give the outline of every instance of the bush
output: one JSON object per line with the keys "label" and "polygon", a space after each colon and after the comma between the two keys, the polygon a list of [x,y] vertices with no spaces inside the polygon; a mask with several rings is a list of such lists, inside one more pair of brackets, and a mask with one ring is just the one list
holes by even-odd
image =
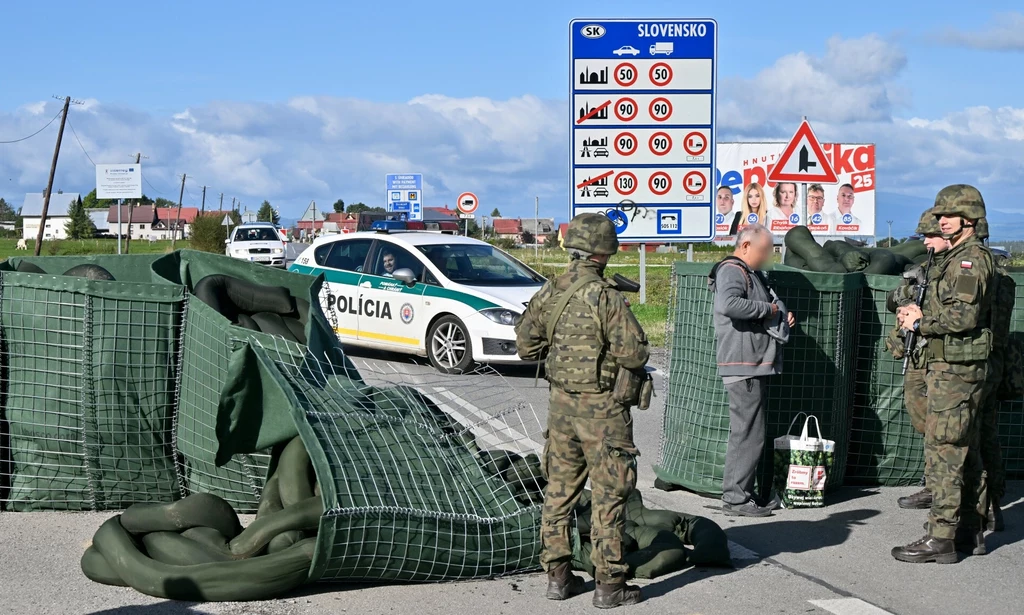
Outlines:
{"label": "bush", "polygon": [[488,242],[500,249],[507,252],[507,251],[515,249],[517,244],[514,239],[508,238],[498,238],[494,239],[489,239]]}
{"label": "bush", "polygon": [[[223,226],[223,217],[219,214],[204,214],[196,217],[192,225],[190,240],[192,249],[219,254],[224,254],[227,237],[227,227]],[[233,213],[234,224],[240,223],[240,217]]]}

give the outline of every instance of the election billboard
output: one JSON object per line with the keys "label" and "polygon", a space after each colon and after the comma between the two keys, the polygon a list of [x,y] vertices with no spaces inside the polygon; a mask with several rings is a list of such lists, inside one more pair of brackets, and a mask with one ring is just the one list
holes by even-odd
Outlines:
{"label": "election billboard", "polygon": [[[875,145],[860,143],[822,143],[823,149],[838,178],[838,183],[821,185],[822,192],[812,191],[814,184],[808,184],[807,221],[801,220],[802,186],[784,182],[768,182],[767,177],[786,147],[787,141],[774,142],[717,143],[716,164],[715,227],[717,239],[723,239],[733,235],[746,224],[755,223],[763,224],[776,235],[783,235],[795,225],[806,225],[812,234],[822,236],[873,236],[875,232]],[[725,191],[717,190],[724,186],[731,190],[731,199]]]}

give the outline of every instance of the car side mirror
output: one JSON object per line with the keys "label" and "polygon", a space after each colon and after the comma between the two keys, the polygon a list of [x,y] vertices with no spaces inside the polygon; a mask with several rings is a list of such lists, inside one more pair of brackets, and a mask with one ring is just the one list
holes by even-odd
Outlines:
{"label": "car side mirror", "polygon": [[224,243],[226,244],[230,244],[230,239],[225,239]]}
{"label": "car side mirror", "polygon": [[414,286],[416,283],[416,278],[412,270],[408,268],[399,268],[393,272],[392,277],[400,281],[410,287]]}

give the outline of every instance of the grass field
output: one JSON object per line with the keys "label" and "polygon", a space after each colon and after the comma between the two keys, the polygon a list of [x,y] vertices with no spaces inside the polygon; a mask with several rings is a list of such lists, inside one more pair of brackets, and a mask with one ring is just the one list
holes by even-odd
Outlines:
{"label": "grass field", "polygon": [[[104,254],[117,254],[117,241],[113,239],[92,239],[90,240],[66,240],[44,241],[40,256],[58,256]],[[146,240],[132,240],[129,249],[131,254],[143,254],[166,253],[171,252],[171,244],[170,240],[150,242]],[[17,239],[0,239],[0,260],[16,256],[30,256],[34,255],[35,240],[26,241],[27,250],[16,250]],[[189,248],[189,241],[176,241],[175,249]],[[124,242],[121,249],[124,250]]]}

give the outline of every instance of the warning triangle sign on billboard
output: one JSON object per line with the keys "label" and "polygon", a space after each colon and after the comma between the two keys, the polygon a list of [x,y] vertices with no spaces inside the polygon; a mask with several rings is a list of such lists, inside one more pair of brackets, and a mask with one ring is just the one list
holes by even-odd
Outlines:
{"label": "warning triangle sign on billboard", "polygon": [[779,159],[769,174],[767,180],[773,182],[796,182],[832,184],[838,183],[838,179],[820,143],[814,134],[806,118],[801,124]]}

